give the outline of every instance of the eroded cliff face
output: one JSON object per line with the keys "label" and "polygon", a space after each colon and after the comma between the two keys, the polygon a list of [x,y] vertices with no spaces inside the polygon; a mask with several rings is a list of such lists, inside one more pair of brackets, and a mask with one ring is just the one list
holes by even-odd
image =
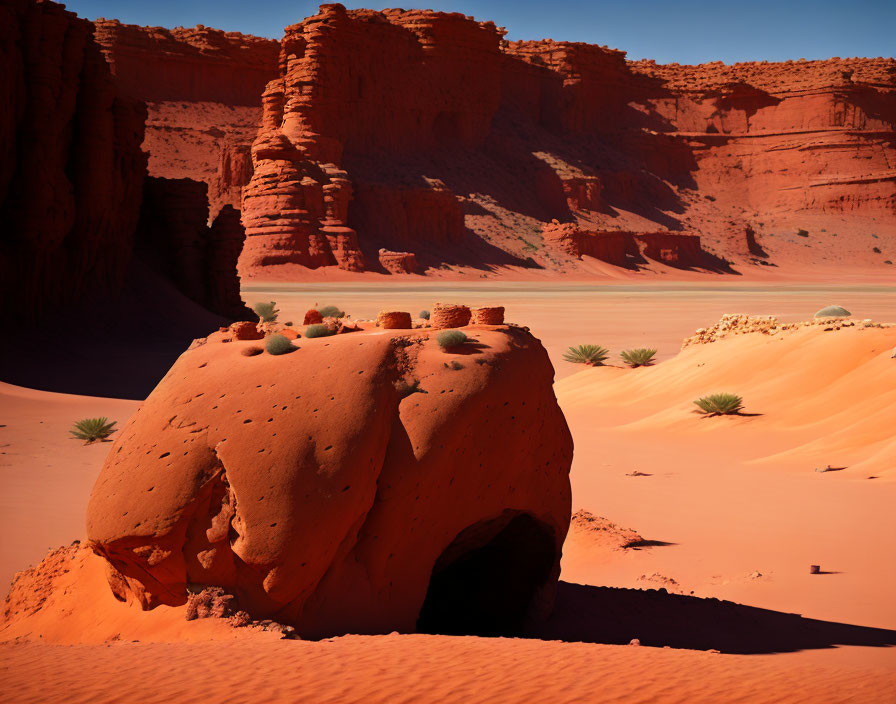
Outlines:
{"label": "eroded cliff face", "polygon": [[[90,23],[54,3],[31,0],[5,0],[0,3],[0,48],[4,69],[0,74],[3,109],[0,118],[0,296],[12,319],[39,324],[51,315],[100,304],[107,315],[127,297],[151,299],[157,292],[138,271],[147,262],[170,279],[179,290],[203,306],[228,318],[250,315],[240,299],[236,264],[244,235],[238,213],[228,206],[210,220],[206,184],[198,181],[146,178],[147,156],[141,149],[147,110],[129,88],[134,84],[113,73]],[[245,173],[245,162],[236,147],[222,160],[232,172]],[[127,314],[137,320],[145,311],[133,309]],[[131,79],[143,82],[142,74]]]}
{"label": "eroded cliff face", "polygon": [[25,0],[4,0],[0,5],[0,51],[5,69],[0,73],[0,221],[4,235],[0,241],[0,296],[5,314],[30,321],[70,301],[119,290],[131,257],[134,230],[139,211],[146,156],[140,151],[145,113],[142,104],[118,92],[93,34],[92,25],[54,3]]}
{"label": "eroded cliff face", "polygon": [[226,204],[209,224],[208,186],[201,181],[150,177],[146,179],[136,244],[137,255],[174,283],[182,293],[208,310],[227,318],[243,320],[253,318],[253,313],[244,304],[240,295],[240,280],[236,270],[237,261],[243,245],[244,235],[238,211]]}
{"label": "eroded cliff face", "polygon": [[207,182],[212,217],[227,204],[239,209],[242,187],[251,177],[250,146],[257,132],[261,113],[261,95],[267,82],[276,76],[279,45],[277,41],[204,27],[166,29],[123,24],[116,20],[98,19],[96,23],[96,37],[122,90],[147,104],[148,116],[144,148],[149,154],[149,176],[174,179],[187,178]]}
{"label": "eroded cliff face", "polygon": [[[657,261],[674,266],[725,269],[725,259],[742,266],[784,259],[810,263],[839,255],[858,265],[881,263],[891,252],[874,253],[872,233],[896,247],[896,187],[894,127],[896,116],[896,62],[892,59],[857,59],[769,64],[682,66],[626,61],[624,52],[586,44],[549,41],[505,42],[502,29],[461,15],[418,10],[346,11],[341,5],[321,5],[320,13],[286,29],[280,52],[280,77],[266,86],[264,119],[251,153],[256,174],[244,190],[243,217],[249,239],[240,269],[248,276],[301,275],[302,268],[337,265],[347,270],[383,270],[376,260],[379,248],[412,252],[423,265],[530,265],[571,272],[582,266],[582,256],[545,246],[541,231],[554,219],[586,232],[641,233],[644,266]],[[809,243],[795,233],[804,228],[812,233]]]}

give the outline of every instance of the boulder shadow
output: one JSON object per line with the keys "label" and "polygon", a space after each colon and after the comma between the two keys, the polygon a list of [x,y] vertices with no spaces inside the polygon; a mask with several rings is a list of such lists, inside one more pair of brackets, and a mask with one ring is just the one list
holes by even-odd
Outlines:
{"label": "boulder shadow", "polygon": [[834,647],[844,645],[883,647],[896,645],[896,631],[805,618],[797,614],[774,611],[711,598],[701,598],[667,593],[665,589],[643,590],[590,586],[560,581],[554,613],[547,621],[526,635],[534,638],[575,642],[626,644],[636,638],[645,646],[706,650],[714,649],[725,653],[763,654]]}

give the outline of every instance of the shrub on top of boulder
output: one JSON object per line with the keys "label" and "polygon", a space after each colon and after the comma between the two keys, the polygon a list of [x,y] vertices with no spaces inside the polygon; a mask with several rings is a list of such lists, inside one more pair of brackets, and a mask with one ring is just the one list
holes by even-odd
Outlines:
{"label": "shrub on top of boulder", "polygon": [[341,318],[345,316],[345,312],[336,306],[332,305],[329,305],[319,308],[318,311],[322,317],[322,318],[326,318],[330,317],[335,318]]}
{"label": "shrub on top of boulder", "polygon": [[315,324],[308,327],[305,332],[305,338],[314,338],[330,336],[336,334],[336,331],[324,324]]}
{"label": "shrub on top of boulder", "polygon": [[466,334],[458,330],[447,330],[438,334],[436,338],[438,344],[444,349],[448,349],[455,348],[470,341]]}
{"label": "shrub on top of boulder", "polygon": [[289,353],[294,351],[299,348],[295,347],[291,340],[285,336],[280,334],[271,334],[265,340],[265,348],[269,355],[280,355]]}
{"label": "shrub on top of boulder", "polygon": [[253,306],[253,310],[258,316],[261,322],[268,323],[276,322],[279,312],[274,301],[269,302],[258,302]]}
{"label": "shrub on top of boulder", "polygon": [[850,317],[852,314],[842,306],[832,305],[824,308],[815,313],[814,318],[830,317]]}

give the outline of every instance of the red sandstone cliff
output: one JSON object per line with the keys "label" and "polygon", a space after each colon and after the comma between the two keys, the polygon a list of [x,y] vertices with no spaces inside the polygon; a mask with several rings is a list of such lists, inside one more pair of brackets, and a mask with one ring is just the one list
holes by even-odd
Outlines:
{"label": "red sandstone cliff", "polygon": [[[896,62],[890,58],[689,67],[626,61],[624,52],[566,41],[505,42],[502,29],[461,15],[417,10],[347,11],[340,5],[322,5],[320,13],[286,29],[280,53],[280,78],[267,84],[264,121],[252,151],[255,175],[243,193],[248,240],[240,268],[249,276],[302,275],[302,268],[335,265],[351,270],[376,269],[379,248],[413,252],[424,266],[522,264],[531,257],[537,266],[568,271],[580,266],[578,257],[552,247],[540,236],[545,225],[555,218],[586,232],[642,233],[638,257],[648,267],[656,260],[673,266],[726,268],[721,256],[741,267],[792,257],[810,264],[834,255],[860,265],[882,264],[896,246],[896,147]],[[872,235],[882,238],[885,251],[874,253]],[[808,242],[796,232],[809,230]]]}
{"label": "red sandstone cliff", "polygon": [[141,198],[145,156],[140,150],[145,114],[142,104],[122,95],[116,88],[98,45],[93,41],[93,25],[54,3],[25,0],[0,1],[0,53],[4,61],[0,77],[0,217],[3,233],[0,243],[0,297],[5,315],[31,320],[68,302],[119,290],[129,264]]}
{"label": "red sandstone cliff", "polygon": [[[6,70],[0,72],[0,87],[7,110],[0,112],[0,213],[4,236],[0,242],[0,299],[12,318],[38,323],[54,312],[102,303],[107,313],[126,295],[153,297],[152,283],[143,290],[133,279],[147,279],[136,271],[146,262],[168,277],[180,291],[208,309],[229,318],[251,315],[240,299],[236,264],[244,236],[238,213],[228,206],[210,224],[206,184],[187,180],[146,179],[146,155],[140,150],[147,110],[112,73],[94,34],[93,25],[54,3],[29,0],[1,0],[0,5],[0,49]],[[133,262],[139,219],[138,260]],[[231,157],[231,166],[238,170],[238,156]]]}
{"label": "red sandstone cliff", "polygon": [[171,179],[148,177],[145,182],[143,203],[137,233],[136,254],[172,281],[182,293],[208,310],[231,319],[249,319],[255,316],[244,304],[240,295],[240,282],[236,268],[245,237],[238,212],[228,205],[224,206],[209,225],[209,206],[207,184],[189,179]]}
{"label": "red sandstone cliff", "polygon": [[261,95],[267,82],[276,76],[279,47],[277,41],[204,27],[166,29],[123,24],[116,20],[99,19],[96,23],[96,37],[118,83],[127,94],[146,102],[148,111],[144,148],[149,154],[149,176],[173,179],[187,178],[207,182],[212,215],[227,204],[239,209],[242,187],[251,177],[250,145],[256,134],[261,114]]}

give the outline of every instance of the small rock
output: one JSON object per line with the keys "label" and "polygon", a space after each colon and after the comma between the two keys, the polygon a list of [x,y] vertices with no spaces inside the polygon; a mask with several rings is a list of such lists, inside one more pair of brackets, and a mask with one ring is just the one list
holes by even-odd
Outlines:
{"label": "small rock", "polygon": [[810,569],[809,570],[810,574],[820,574],[821,570],[819,565],[810,565]]}
{"label": "small rock", "polygon": [[640,640],[636,638],[632,638],[628,645],[633,646],[640,646],[641,644]]}

